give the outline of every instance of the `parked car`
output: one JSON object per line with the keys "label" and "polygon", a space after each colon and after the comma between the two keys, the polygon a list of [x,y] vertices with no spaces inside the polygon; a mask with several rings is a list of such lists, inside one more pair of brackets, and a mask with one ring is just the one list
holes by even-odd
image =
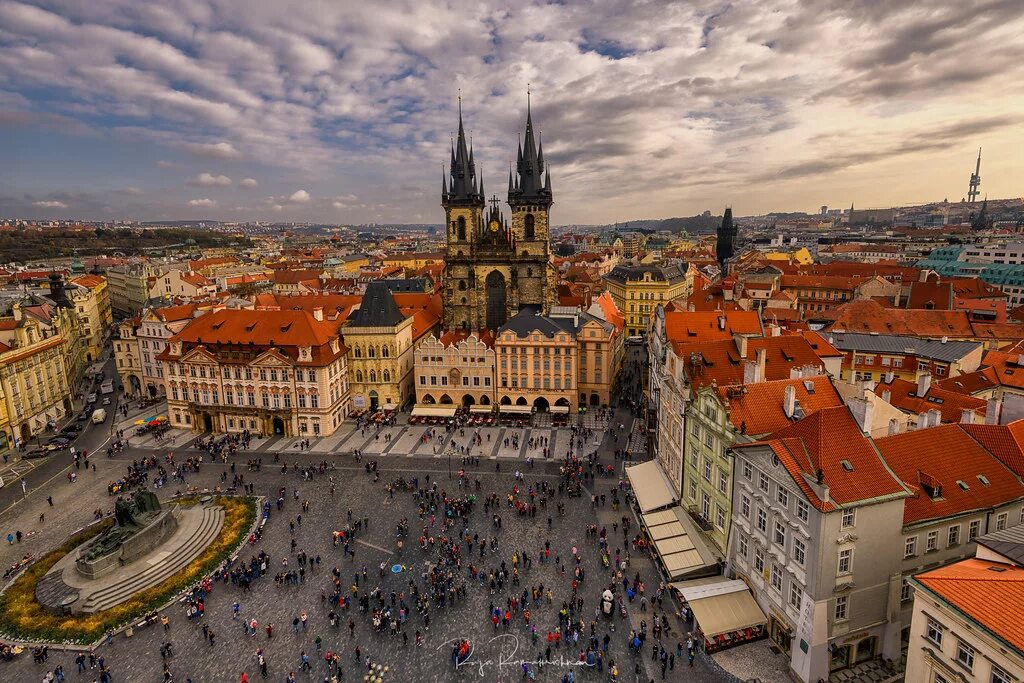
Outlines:
{"label": "parked car", "polygon": [[104,406],[110,405],[111,401],[112,400],[108,397],[104,397],[100,403]]}
{"label": "parked car", "polygon": [[81,427],[78,425],[73,423],[66,426],[61,429],[61,433],[69,435],[69,438],[76,436],[81,432]]}
{"label": "parked car", "polygon": [[85,410],[76,417],[77,421],[81,422],[85,421],[89,419],[91,415],[91,411]]}
{"label": "parked car", "polygon": [[51,451],[43,448],[35,448],[25,452],[22,457],[26,459],[32,459],[45,457],[49,455]]}

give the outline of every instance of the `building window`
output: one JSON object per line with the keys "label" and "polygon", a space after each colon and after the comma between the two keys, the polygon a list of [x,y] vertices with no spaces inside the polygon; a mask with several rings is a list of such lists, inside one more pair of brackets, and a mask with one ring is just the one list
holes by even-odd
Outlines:
{"label": "building window", "polygon": [[834,612],[834,619],[837,621],[842,621],[848,619],[848,614],[849,596],[840,596],[836,598]]}
{"label": "building window", "polygon": [[991,674],[991,683],[1011,683],[1011,678],[1009,673],[994,665],[993,664]]}
{"label": "building window", "polygon": [[746,495],[742,495],[741,500],[741,512],[742,516],[749,519],[750,515],[750,499]]}
{"label": "building window", "polygon": [[766,533],[767,519],[766,511],[762,509],[758,509],[757,514],[757,527],[760,532]]}
{"label": "building window", "polygon": [[996,523],[995,527],[996,531],[1003,531],[1006,527],[1008,514],[1004,512],[997,515],[996,519]]}
{"label": "building window", "polygon": [[712,471],[712,466],[711,461],[708,457],[704,457],[703,462],[703,476],[707,481],[711,481]]}
{"label": "building window", "polygon": [[720,529],[724,530],[725,525],[726,521],[726,515],[725,511],[721,506],[716,504],[716,526]]}
{"label": "building window", "polygon": [[759,478],[759,487],[762,491],[767,493],[769,490],[769,479],[767,475],[763,473],[760,473]]}
{"label": "building window", "polygon": [[960,525],[955,525],[948,528],[947,544],[950,548],[959,544]]}
{"label": "building window", "polygon": [[794,559],[799,565],[804,566],[806,558],[806,547],[804,542],[798,538],[794,538],[793,549],[793,555]]}
{"label": "building window", "polygon": [[[319,408],[318,394],[313,394],[309,396],[310,400],[310,404],[311,408]],[[318,434],[318,424],[314,423],[314,432]]]}
{"label": "building window", "polygon": [[738,544],[738,552],[739,556],[746,560],[748,549],[748,545],[747,538],[740,534]]}
{"label": "building window", "polygon": [[699,465],[699,458],[698,451],[696,447],[691,447],[690,454],[689,458],[691,467],[696,470]]}
{"label": "building window", "polygon": [[783,508],[788,508],[789,493],[784,487],[779,486],[777,490],[777,501]]}
{"label": "building window", "polygon": [[852,573],[852,559],[853,549],[844,549],[839,551],[838,556],[838,560],[837,575],[846,575]]}
{"label": "building window", "polygon": [[969,670],[973,669],[975,654],[975,649],[963,641],[958,641],[956,656],[955,658],[957,662]]}
{"label": "building window", "polygon": [[980,520],[975,520],[970,522],[969,527],[969,534],[968,541],[974,541],[978,537],[980,528]]}
{"label": "building window", "polygon": [[804,522],[808,522],[809,512],[809,506],[807,502],[802,500],[798,500],[797,505],[797,514],[799,519]]}
{"label": "building window", "polygon": [[912,588],[909,582],[904,578],[901,585],[901,602],[909,602],[912,598]]}
{"label": "building window", "polygon": [[724,494],[728,493],[728,477],[725,472],[719,471],[719,483],[718,487],[720,492]]}
{"label": "building window", "polygon": [[841,524],[842,528],[849,528],[855,526],[855,509],[847,509],[843,511],[842,515]]}
{"label": "building window", "polygon": [[932,531],[927,533],[926,540],[926,552],[932,552],[937,550],[938,531]]}
{"label": "building window", "polygon": [[775,543],[781,546],[785,546],[786,534],[786,529],[782,522],[776,521],[774,527],[774,534],[773,539]]}
{"label": "building window", "polygon": [[762,548],[755,548],[754,555],[754,566],[755,570],[759,573],[763,573],[764,567],[764,554]]}
{"label": "building window", "polygon": [[773,563],[770,572],[770,580],[772,588],[781,593],[782,587],[782,570],[777,564]]}
{"label": "building window", "polygon": [[752,480],[752,465],[747,461],[743,461],[743,469],[744,477],[748,480]]}
{"label": "building window", "polygon": [[799,611],[801,606],[802,596],[799,585],[795,582],[791,582],[791,588],[790,592],[789,603],[795,610]]}
{"label": "building window", "polygon": [[696,499],[697,491],[697,485],[696,481],[691,480],[689,484],[689,497],[692,501]]}
{"label": "building window", "polygon": [[917,536],[909,537],[905,540],[905,553],[904,557],[908,558],[912,557],[916,555],[916,550]]}

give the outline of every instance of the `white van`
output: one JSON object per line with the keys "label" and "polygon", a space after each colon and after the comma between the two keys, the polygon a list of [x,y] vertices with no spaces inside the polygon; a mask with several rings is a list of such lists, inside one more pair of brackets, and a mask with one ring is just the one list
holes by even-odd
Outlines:
{"label": "white van", "polygon": [[105,422],[106,417],[106,413],[105,409],[100,408],[95,410],[92,415],[91,419],[93,424],[100,424]]}

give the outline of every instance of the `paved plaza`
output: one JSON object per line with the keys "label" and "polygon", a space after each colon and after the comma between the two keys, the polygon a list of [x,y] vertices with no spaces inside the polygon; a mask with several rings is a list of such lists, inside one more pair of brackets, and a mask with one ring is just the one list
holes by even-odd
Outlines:
{"label": "paved plaza", "polygon": [[[343,680],[364,680],[366,660],[388,667],[384,681],[523,680],[523,661],[536,680],[559,681],[571,670],[577,680],[607,680],[612,659],[617,664],[622,681],[662,680],[661,666],[652,659],[654,613],[664,620],[669,630],[657,640],[674,656],[666,680],[732,680],[699,655],[692,670],[678,648],[687,636],[669,599],[657,610],[652,602],[660,582],[648,557],[634,553],[625,576],[644,581],[649,604],[644,612],[639,599],[627,606],[628,617],[596,617],[601,592],[614,582],[616,595],[623,595],[622,582],[602,562],[597,537],[587,526],[607,529],[610,551],[625,554],[622,519],[629,509],[612,510],[611,493],[619,483],[621,468],[586,479],[580,497],[558,492],[560,460],[570,449],[571,429],[491,427],[480,430],[482,444],[470,448],[473,428],[422,438],[428,427],[401,425],[364,431],[348,424],[344,433],[312,442],[307,452],[282,439],[262,439],[227,463],[206,461],[185,479],[188,487],[211,488],[238,474],[260,494],[275,503],[260,541],[243,547],[238,561],[247,562],[262,551],[270,556],[267,572],[246,591],[232,583],[217,583],[207,599],[204,618],[189,621],[183,604],[168,607],[169,631],[157,624],[97,647],[115,681],[164,681],[161,645],[171,642],[173,655],[166,661],[174,681],[215,681],[262,680],[256,651],[263,648],[268,680],[285,681],[293,670],[299,680],[322,681],[329,674],[325,653],[338,653]],[[112,457],[91,457],[96,472],[70,468],[79,475],[73,484],[63,474],[3,511],[0,532],[23,531],[22,542],[0,547],[0,564],[9,565],[26,553],[43,554],[90,520],[97,507],[109,514],[114,504],[105,487],[140,455],[166,455],[168,444],[132,443],[132,449]],[[398,633],[372,627],[375,608],[414,603],[413,590],[427,596],[429,569],[453,556],[439,541],[450,534],[461,548],[461,567],[450,566],[458,597],[428,601],[429,629],[424,614],[411,607]],[[387,492],[388,483],[416,478],[420,488],[453,499],[477,496],[463,534],[493,541],[481,559],[478,544],[458,543],[463,521],[444,531],[440,511],[419,513],[419,502],[412,491]],[[69,680],[93,681],[98,671],[76,674],[75,651],[50,650],[48,661],[35,665],[29,652],[0,666],[2,680],[41,680],[46,672],[62,664]],[[628,410],[619,410],[609,428],[593,429],[576,454],[596,453],[596,465],[618,465],[613,452],[626,446],[628,434],[616,426],[632,422]],[[576,593],[583,607],[567,612],[573,622],[584,622],[577,644],[567,628],[547,663],[547,635],[566,622],[558,613],[572,598],[575,547],[584,574]],[[512,598],[544,586],[528,627],[521,606],[507,628],[491,624],[491,605],[505,610]],[[541,499],[543,485],[550,487],[547,505],[531,516],[508,505],[507,496],[526,501],[531,487]],[[575,663],[592,638],[602,651],[605,634],[609,635],[608,652],[602,654],[603,673]],[[358,531],[348,558],[332,533],[349,525],[349,514],[368,525]],[[509,577],[500,588],[471,578],[469,566],[496,573],[504,562]],[[451,659],[452,642],[468,638],[474,651],[468,663],[456,670]],[[300,553],[310,558],[301,584],[276,583],[276,573],[298,570]],[[342,593],[350,596],[358,574],[358,596],[348,609],[332,605],[336,569]],[[630,654],[626,636],[646,623],[646,638],[640,654]],[[184,439],[174,446],[177,460],[198,455]],[[173,480],[156,493],[165,499],[186,486]],[[404,519],[409,527],[404,547],[398,549],[396,531]],[[459,446],[480,459],[480,465],[463,465]],[[307,613],[308,625],[293,632],[293,619]],[[448,472],[449,441],[456,443],[451,479]],[[434,546],[420,549],[420,534],[438,539]],[[538,439],[547,438],[552,458],[544,459]],[[254,637],[245,633],[245,623],[254,619],[259,627]],[[518,561],[519,585],[512,585],[513,554]],[[590,494],[605,494],[605,505],[593,507]],[[260,471],[248,471],[246,461],[261,457]],[[301,652],[308,655],[313,671],[301,671]],[[498,504],[486,511],[482,500],[494,493]],[[465,467],[467,488],[459,488],[457,471]],[[305,469],[328,463],[325,473],[306,474]],[[364,469],[370,460],[378,463],[378,476]],[[280,489],[287,491],[280,512],[276,504]],[[355,448],[365,453],[359,464],[349,452]],[[361,611],[358,598],[369,597],[369,610]],[[328,618],[332,608],[340,617],[332,628]],[[545,547],[550,547],[549,561],[540,561]]]}

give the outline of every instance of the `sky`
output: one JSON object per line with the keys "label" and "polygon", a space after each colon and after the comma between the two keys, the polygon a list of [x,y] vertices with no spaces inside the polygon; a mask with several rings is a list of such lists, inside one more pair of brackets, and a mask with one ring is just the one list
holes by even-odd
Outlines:
{"label": "sky", "polygon": [[982,192],[994,198],[1024,195],[1024,4],[1019,0],[825,0],[517,2],[468,1],[238,0],[0,0],[0,217],[163,220],[209,219],[365,223],[441,223],[441,176],[458,122],[458,94],[488,193],[502,193],[525,121],[528,88],[552,176],[554,224],[606,223],[720,211],[729,204],[737,215],[855,205],[861,207],[963,199],[979,147],[983,147]]}

